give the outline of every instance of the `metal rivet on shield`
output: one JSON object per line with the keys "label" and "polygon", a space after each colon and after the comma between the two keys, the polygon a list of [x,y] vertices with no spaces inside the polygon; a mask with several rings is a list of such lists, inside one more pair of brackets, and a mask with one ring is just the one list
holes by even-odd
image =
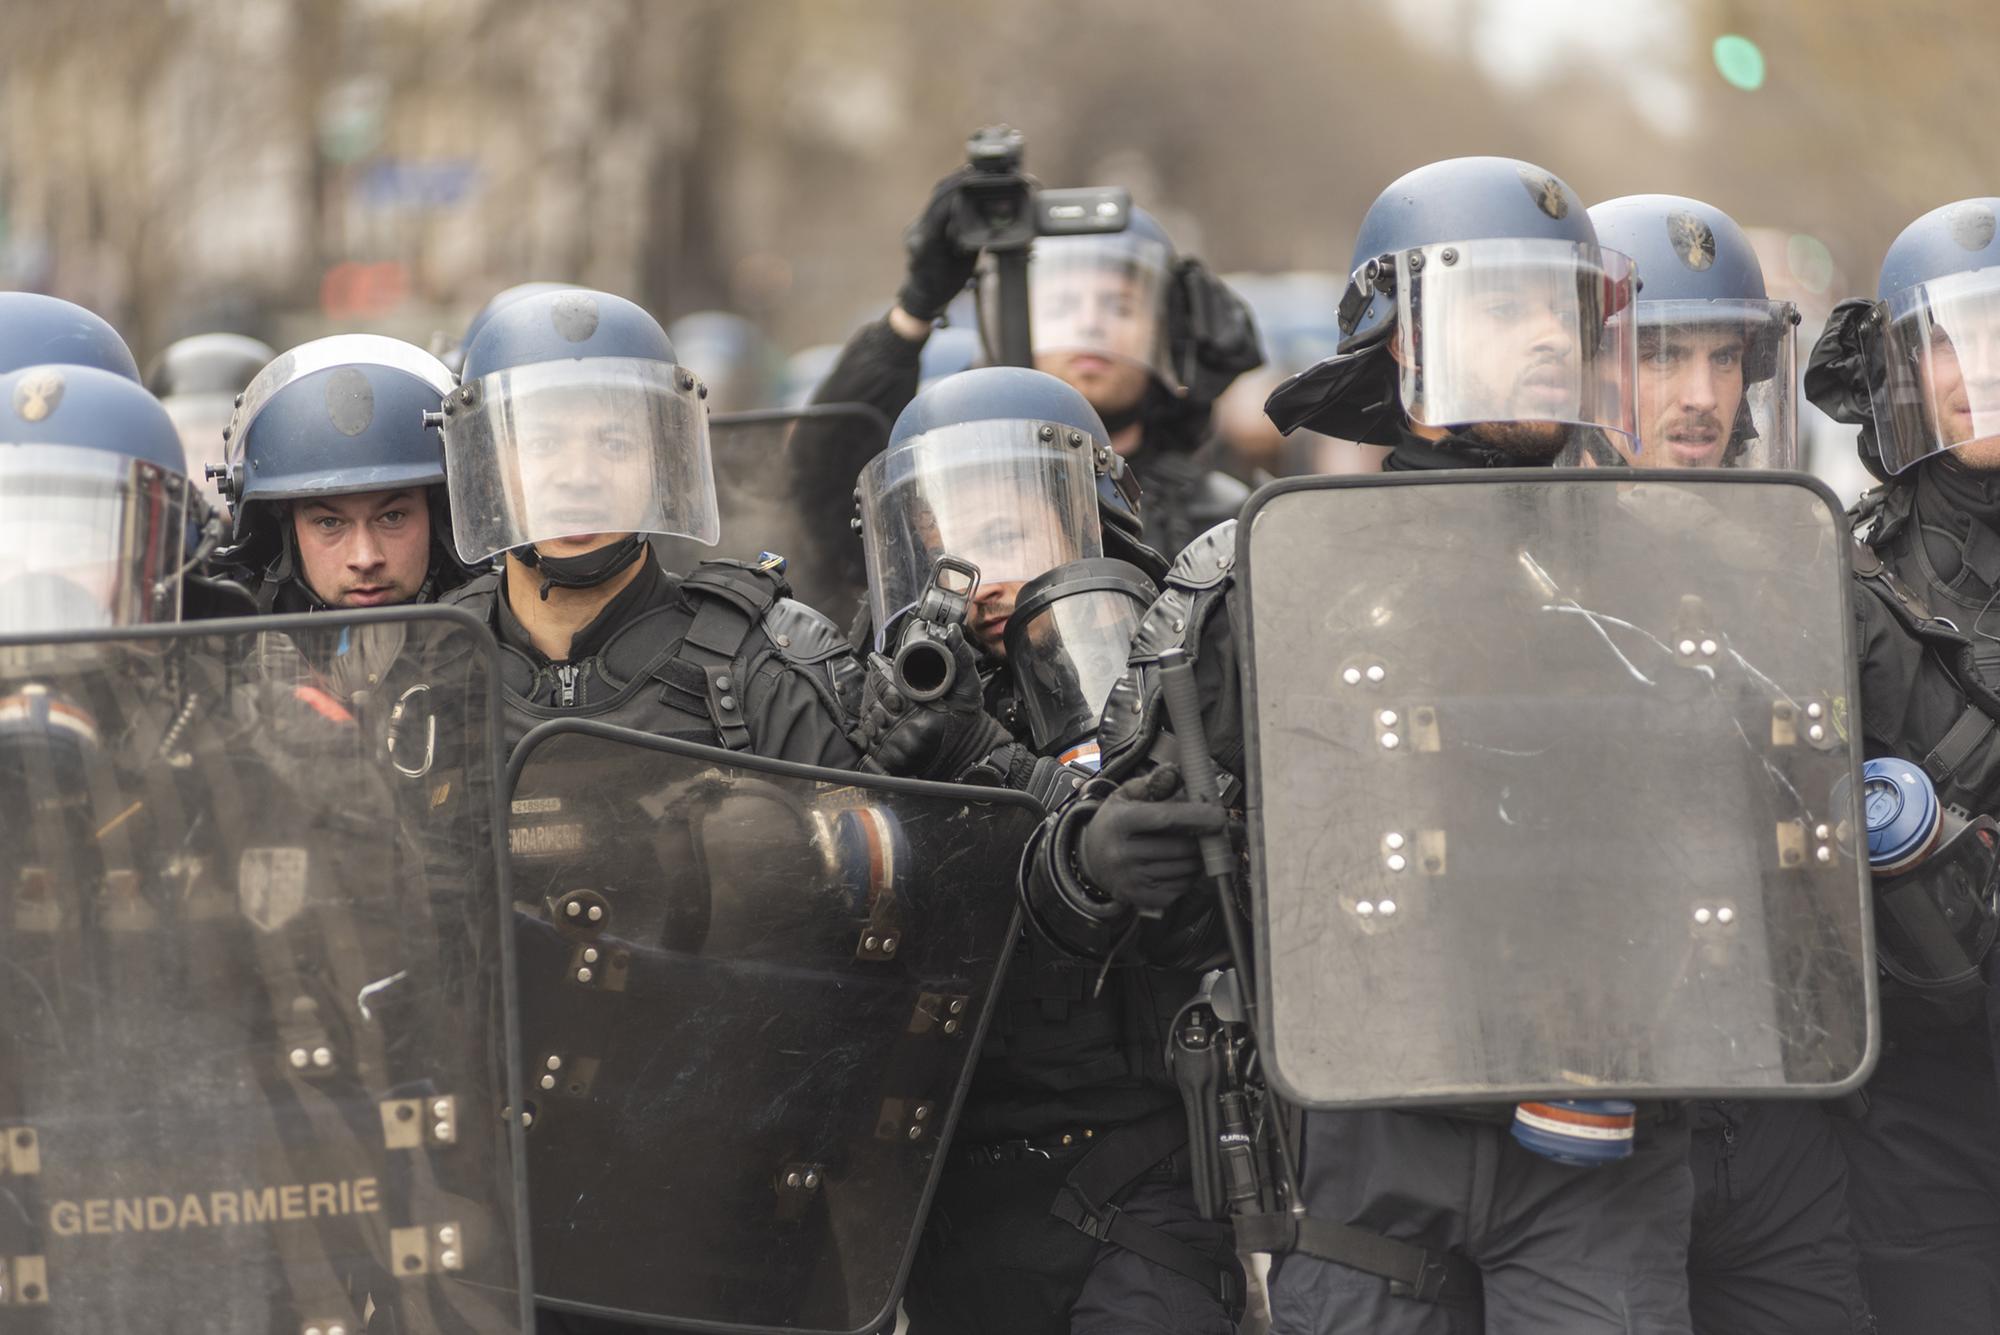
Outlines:
{"label": "metal rivet on shield", "polygon": [[540,1086],[545,1090],[553,1090],[557,1083],[557,1077],[553,1074],[544,1074],[540,1079]]}
{"label": "metal rivet on shield", "polygon": [[296,1068],[304,1069],[310,1062],[310,1054],[306,1048],[294,1048],[290,1054],[291,1064]]}
{"label": "metal rivet on shield", "polygon": [[1381,735],[1380,744],[1384,749],[1393,750],[1399,745],[1400,740],[1397,734],[1393,732],[1386,732]]}
{"label": "metal rivet on shield", "polygon": [[1816,851],[1816,859],[1823,864],[1831,863],[1833,855],[1831,848],[1825,845],[1820,845]]}
{"label": "metal rivet on shield", "polygon": [[604,912],[601,906],[593,906],[588,909],[587,914],[589,921],[593,922],[597,922],[601,920]]}
{"label": "metal rivet on shield", "polygon": [[878,937],[872,934],[866,934],[863,939],[862,946],[864,951],[873,952],[877,950],[880,943]]}
{"label": "metal rivet on shield", "polygon": [[1822,718],[1824,713],[1824,705],[1817,701],[1809,703],[1806,707],[1807,718],[1816,720]]}
{"label": "metal rivet on shield", "polygon": [[881,943],[881,951],[886,955],[894,954],[900,940],[895,934],[891,933],[883,937]]}
{"label": "metal rivet on shield", "polygon": [[1718,923],[1726,925],[1734,921],[1735,914],[1733,908],[1725,906],[1718,909],[1715,916]]}
{"label": "metal rivet on shield", "polygon": [[1405,845],[1405,837],[1398,832],[1390,832],[1384,838],[1384,845],[1391,850],[1401,850]]}
{"label": "metal rivet on shield", "polygon": [[562,1058],[558,1055],[550,1055],[546,1061],[546,1069],[552,1072],[561,1070],[562,1066]]}
{"label": "metal rivet on shield", "polygon": [[1821,823],[1815,826],[1814,832],[1815,838],[1821,841],[1827,841],[1830,837],[1830,830],[1828,824]]}
{"label": "metal rivet on shield", "polygon": [[1384,710],[1379,713],[1378,718],[1381,725],[1386,728],[1393,727],[1398,721],[1398,716],[1394,710]]}
{"label": "metal rivet on shield", "polygon": [[790,1188],[799,1188],[802,1184],[802,1176],[796,1171],[788,1172],[785,1178],[785,1185]]}
{"label": "metal rivet on shield", "polygon": [[462,1258],[456,1250],[445,1250],[440,1254],[439,1261],[442,1268],[448,1270],[455,1270],[460,1268]]}
{"label": "metal rivet on shield", "polygon": [[908,1138],[913,1141],[921,1138],[923,1131],[922,1125],[914,1124],[908,1128]]}
{"label": "metal rivet on shield", "polygon": [[1038,437],[1043,441],[1050,441],[1054,439],[1055,431],[1053,427],[1048,425],[1042,425],[1038,431]]}
{"label": "metal rivet on shield", "polygon": [[805,1175],[803,1181],[804,1187],[809,1190],[815,1190],[818,1186],[820,1181],[819,1176],[816,1171],[808,1171]]}
{"label": "metal rivet on shield", "polygon": [[1358,901],[1355,907],[1355,911],[1359,916],[1366,917],[1372,916],[1376,908],[1372,901]]}
{"label": "metal rivet on shield", "polygon": [[1379,684],[1386,678],[1386,671],[1382,665],[1376,664],[1368,667],[1365,674],[1370,682]]}
{"label": "metal rivet on shield", "polygon": [[328,1047],[319,1047],[312,1052],[312,1061],[315,1066],[321,1068],[326,1068],[331,1066],[333,1059],[333,1055]]}
{"label": "metal rivet on shield", "polygon": [[1407,867],[1407,860],[1403,855],[1391,853],[1386,860],[1386,864],[1391,872],[1401,872]]}
{"label": "metal rivet on shield", "polygon": [[1395,901],[1388,899],[1383,899],[1377,906],[1379,913],[1384,916],[1392,916],[1397,910],[1397,905]]}
{"label": "metal rivet on shield", "polygon": [[448,1247],[457,1246],[457,1231],[455,1227],[450,1225],[445,1225],[438,1230],[438,1240],[441,1245]]}
{"label": "metal rivet on shield", "polygon": [[1817,743],[1824,740],[1826,735],[1824,725],[1814,724],[1807,729],[1807,735],[1810,740]]}
{"label": "metal rivet on shield", "polygon": [[580,916],[583,910],[582,904],[578,901],[572,900],[566,906],[566,914],[572,918]]}
{"label": "metal rivet on shield", "polygon": [[437,1099],[432,1106],[432,1113],[439,1118],[448,1118],[452,1110],[452,1105],[448,1099]]}
{"label": "metal rivet on shield", "polygon": [[1691,657],[1695,654],[1697,646],[1693,639],[1682,639],[1677,646],[1679,653],[1683,656]]}
{"label": "metal rivet on shield", "polygon": [[1698,925],[1706,925],[1712,918],[1711,910],[1706,907],[1699,907],[1694,910],[1693,916],[1695,921]]}
{"label": "metal rivet on shield", "polygon": [[592,969],[588,967],[580,967],[576,972],[576,980],[580,983],[589,983],[594,976]]}
{"label": "metal rivet on shield", "polygon": [[450,1141],[452,1134],[452,1129],[450,1123],[445,1121],[439,1121],[433,1128],[434,1136],[441,1141]]}
{"label": "metal rivet on shield", "polygon": [[345,1326],[340,1324],[334,1324],[326,1328],[326,1335],[347,1335]]}
{"label": "metal rivet on shield", "polygon": [[1342,676],[1347,685],[1358,685],[1362,678],[1361,670],[1352,666],[1343,671]]}
{"label": "metal rivet on shield", "polygon": [[948,1035],[953,1035],[958,1032],[960,1025],[958,1019],[947,1019],[942,1026],[943,1032]]}
{"label": "metal rivet on shield", "polygon": [[589,964],[593,964],[597,962],[600,956],[600,952],[594,947],[586,947],[582,953],[582,957],[585,963]]}
{"label": "metal rivet on shield", "polygon": [[1700,651],[1703,656],[1714,657],[1718,651],[1719,647],[1716,641],[1712,639],[1704,639],[1700,645]]}

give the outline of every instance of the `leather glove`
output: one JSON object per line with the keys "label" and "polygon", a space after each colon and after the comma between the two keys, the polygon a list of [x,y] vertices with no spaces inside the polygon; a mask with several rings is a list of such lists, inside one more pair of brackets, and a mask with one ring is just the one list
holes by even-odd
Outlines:
{"label": "leather glove", "polygon": [[1239,375],[1263,365],[1264,359],[1252,312],[1243,298],[1193,257],[1184,257],[1177,265],[1168,294],[1170,354],[1191,402],[1211,404]]}
{"label": "leather glove", "polygon": [[939,699],[921,704],[908,699],[896,688],[891,660],[879,653],[870,653],[854,740],[864,753],[888,774],[955,782],[1009,738],[1004,727],[986,713],[976,654],[958,629],[954,627],[952,650],[958,669],[951,689]]}
{"label": "leather glove", "polygon": [[970,281],[977,263],[979,252],[962,248],[953,233],[953,219],[959,188],[972,169],[965,166],[939,182],[922,214],[906,230],[904,239],[908,256],[905,279],[898,292],[897,303],[908,314],[927,320],[935,319]]}
{"label": "leather glove", "polygon": [[1193,802],[1182,796],[1178,768],[1167,764],[1122,783],[1093,814],[1078,841],[1078,860],[1085,879],[1101,892],[1149,917],[1161,914],[1185,894],[1204,885],[1204,866],[1198,838],[1225,830],[1226,815],[1221,805]]}

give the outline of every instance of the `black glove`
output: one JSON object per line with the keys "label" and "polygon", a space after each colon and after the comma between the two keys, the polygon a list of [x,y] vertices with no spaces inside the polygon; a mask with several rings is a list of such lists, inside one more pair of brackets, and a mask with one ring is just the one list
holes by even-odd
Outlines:
{"label": "black glove", "polygon": [[1873,318],[1875,303],[1863,297],[1837,303],[1809,356],[1803,383],[1807,399],[1835,420],[1850,425],[1872,422],[1872,388],[1881,384],[1884,370],[1872,360],[1867,332]]}
{"label": "black glove", "polygon": [[958,667],[953,685],[943,697],[926,703],[911,702],[896,688],[891,661],[880,653],[870,653],[854,740],[867,756],[889,774],[954,782],[1009,739],[1005,728],[985,712],[976,654],[955,627],[952,651]]}
{"label": "black glove", "polygon": [[960,186],[972,169],[965,166],[939,182],[923,213],[906,229],[904,240],[908,255],[905,279],[898,292],[897,304],[910,315],[923,319],[935,319],[966,286],[975,271],[979,252],[962,248],[953,234],[953,219]]}
{"label": "black glove", "polygon": [[1226,817],[1221,805],[1189,801],[1181,794],[1180,776],[1175,766],[1166,765],[1122,783],[1092,816],[1078,841],[1078,858],[1084,877],[1095,888],[1144,914],[1158,915],[1183,895],[1204,885],[1204,866],[1198,837],[1224,830]]}

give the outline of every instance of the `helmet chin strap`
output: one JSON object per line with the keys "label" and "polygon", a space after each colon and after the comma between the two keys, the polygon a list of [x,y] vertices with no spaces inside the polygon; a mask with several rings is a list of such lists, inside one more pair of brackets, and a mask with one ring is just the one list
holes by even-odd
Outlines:
{"label": "helmet chin strap", "polygon": [[523,564],[538,571],[542,577],[538,595],[545,602],[552,587],[587,588],[601,584],[628,567],[646,551],[646,542],[639,534],[628,534],[619,541],[577,556],[560,558],[545,556],[531,545],[515,553]]}

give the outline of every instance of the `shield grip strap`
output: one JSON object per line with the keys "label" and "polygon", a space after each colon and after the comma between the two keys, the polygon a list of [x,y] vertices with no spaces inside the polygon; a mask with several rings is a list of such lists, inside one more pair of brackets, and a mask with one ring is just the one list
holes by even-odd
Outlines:
{"label": "shield grip strap", "polygon": [[1108,1133],[1071,1170],[1050,1208],[1050,1214],[1091,1237],[1131,1252],[1163,1268],[1183,1276],[1216,1293],[1226,1305],[1233,1306],[1243,1297],[1241,1280],[1233,1265],[1224,1265],[1161,1230],[1125,1215],[1111,1200],[1135,1184],[1139,1178],[1186,1145],[1186,1123],[1178,1105]]}
{"label": "shield grip strap", "polygon": [[1299,1217],[1283,1212],[1239,1216],[1234,1220],[1238,1249],[1248,1252],[1298,1253],[1389,1280],[1391,1295],[1431,1303],[1476,1304],[1482,1295],[1479,1269],[1460,1254],[1437,1251],[1358,1227],[1309,1216]]}

